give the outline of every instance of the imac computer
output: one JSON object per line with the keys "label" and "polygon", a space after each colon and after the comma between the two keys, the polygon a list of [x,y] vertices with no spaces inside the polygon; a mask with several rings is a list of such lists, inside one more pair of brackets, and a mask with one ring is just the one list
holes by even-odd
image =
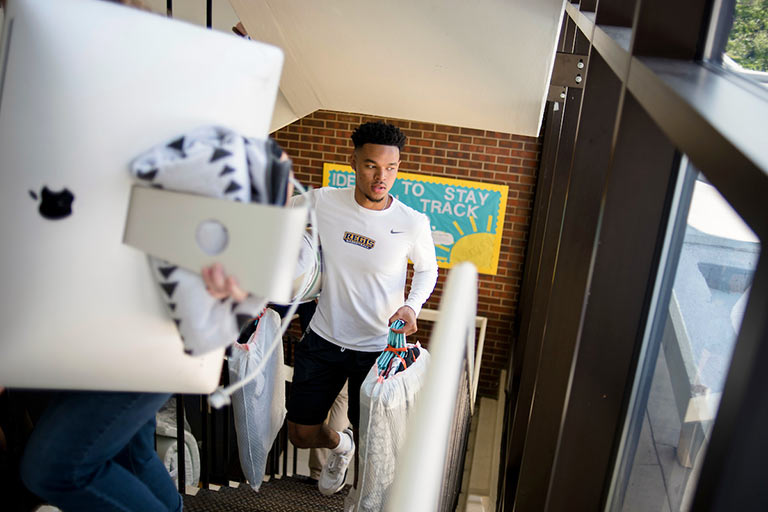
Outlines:
{"label": "imac computer", "polygon": [[[129,172],[130,161],[149,148],[199,126],[221,125],[249,137],[267,138],[283,60],[280,49],[124,6],[98,0],[12,0],[5,15],[0,58],[0,216],[2,243],[0,330],[0,387],[211,393],[219,381],[223,348],[198,357],[188,356],[152,278],[145,253],[122,243],[133,182]],[[239,254],[240,261],[258,261],[258,255]],[[274,232],[280,231],[280,217],[269,221]],[[296,249],[303,233],[303,225],[296,228]],[[51,209],[64,209],[57,215],[43,215]],[[274,257],[271,264],[293,265]],[[277,271],[267,266],[259,270],[266,273]],[[271,250],[268,238],[261,250]]]}

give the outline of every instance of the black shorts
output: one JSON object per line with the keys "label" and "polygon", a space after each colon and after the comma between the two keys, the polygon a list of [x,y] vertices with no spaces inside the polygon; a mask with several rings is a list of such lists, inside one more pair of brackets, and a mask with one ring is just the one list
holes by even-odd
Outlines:
{"label": "black shorts", "polygon": [[349,378],[349,394],[348,417],[352,425],[357,427],[359,420],[360,388],[364,379],[375,362],[380,352],[365,352],[342,348],[324,339],[308,328],[300,342],[296,345],[293,380],[287,405],[287,420],[302,425],[316,425],[324,423],[331,406],[347,380]]}

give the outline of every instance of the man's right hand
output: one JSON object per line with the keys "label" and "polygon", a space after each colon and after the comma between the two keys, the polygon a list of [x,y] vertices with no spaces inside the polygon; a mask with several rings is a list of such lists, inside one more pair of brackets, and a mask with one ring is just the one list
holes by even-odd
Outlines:
{"label": "man's right hand", "polygon": [[402,333],[408,336],[418,331],[417,324],[417,317],[414,311],[410,306],[404,305],[398,309],[394,315],[387,321],[390,326],[394,321],[399,319],[405,323],[400,329],[392,329],[392,332],[398,333]]}
{"label": "man's right hand", "polygon": [[212,265],[201,269],[201,274],[207,290],[209,294],[215,298],[220,299],[231,297],[235,302],[241,302],[248,297],[248,293],[241,289],[235,277],[227,275],[219,262]]}

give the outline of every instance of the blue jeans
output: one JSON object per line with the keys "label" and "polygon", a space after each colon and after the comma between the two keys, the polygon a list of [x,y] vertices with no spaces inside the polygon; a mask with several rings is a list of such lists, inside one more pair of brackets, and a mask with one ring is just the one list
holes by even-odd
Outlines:
{"label": "blue jeans", "polygon": [[62,392],[54,398],[41,417],[30,438],[21,463],[21,477],[26,486],[37,495],[65,511],[181,511],[182,501],[165,467],[154,450],[155,414],[171,395],[164,394],[110,392]]}

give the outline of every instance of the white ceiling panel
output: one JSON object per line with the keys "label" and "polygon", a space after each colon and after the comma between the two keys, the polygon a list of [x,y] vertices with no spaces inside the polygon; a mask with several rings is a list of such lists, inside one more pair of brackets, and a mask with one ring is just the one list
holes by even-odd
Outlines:
{"label": "white ceiling panel", "polygon": [[281,124],[290,117],[285,112],[292,111],[297,119],[318,109],[338,110],[537,136],[554,56],[563,0],[533,0],[419,1],[397,0],[388,1],[354,0],[315,1],[297,0],[229,0],[252,38],[283,47],[286,57],[280,90],[286,103],[282,106]]}

